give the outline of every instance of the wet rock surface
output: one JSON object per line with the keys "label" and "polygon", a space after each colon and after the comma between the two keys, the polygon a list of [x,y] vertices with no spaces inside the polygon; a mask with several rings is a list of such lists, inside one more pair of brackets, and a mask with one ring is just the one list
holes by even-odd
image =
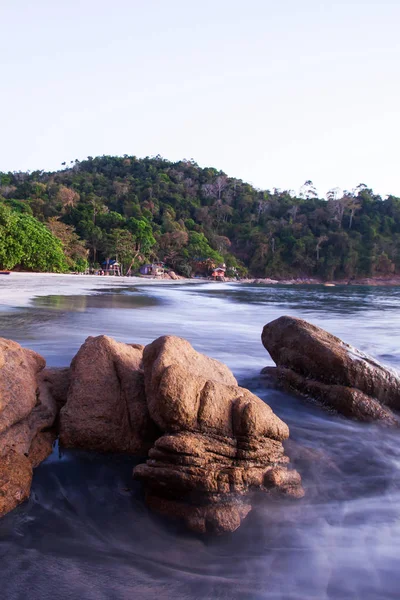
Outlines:
{"label": "wet rock surface", "polygon": [[57,406],[45,386],[39,386],[40,371],[45,367],[45,360],[34,352],[23,348],[17,343],[0,338],[0,515],[4,514],[15,507],[29,496],[32,477],[32,467],[37,465],[51,453],[55,434],[52,430],[57,414]]}
{"label": "wet rock surface", "polygon": [[392,370],[384,366],[370,356],[363,353],[322,329],[296,317],[283,316],[264,326],[261,340],[278,367],[266,367],[262,372],[287,390],[311,397],[344,415],[363,421],[380,421],[388,425],[398,426],[400,422],[394,411],[400,411],[400,377]]}
{"label": "wet rock surface", "polygon": [[303,496],[299,473],[288,468],[289,458],[285,455],[281,441],[289,436],[288,428],[264,402],[247,390],[239,387],[231,372],[226,366],[195,351],[187,341],[171,336],[160,338],[145,348],[143,360],[147,398],[151,417],[164,433],[155,443],[149,454],[147,462],[136,467],[133,475],[145,483],[147,502],[150,508],[162,514],[182,518],[190,529],[200,533],[234,531],[251,509],[254,494],[259,491],[271,495]]}
{"label": "wet rock surface", "polygon": [[22,502],[26,500],[29,496],[32,482],[32,462],[26,457],[17,453],[12,450],[9,450],[0,456],[0,517],[11,511]]}
{"label": "wet rock surface", "polygon": [[72,361],[71,367],[63,369],[46,369],[43,357],[6,340],[0,341],[2,403],[0,409],[0,514],[5,514],[29,496],[33,469],[50,454],[58,432],[61,446],[104,452],[115,452],[147,457],[147,461],[134,469],[134,477],[144,483],[147,506],[158,513],[183,520],[190,529],[199,533],[222,533],[237,530],[259,496],[299,498],[303,495],[300,476],[290,465],[282,444],[289,436],[289,429],[260,398],[238,385],[234,376],[226,365],[195,351],[187,340],[171,336],[162,337],[146,347],[118,342],[106,336],[88,337]]}
{"label": "wet rock surface", "polygon": [[60,413],[60,443],[64,446],[104,452],[119,452],[145,456],[157,436],[156,429],[149,416],[144,388],[144,378],[142,366],[143,346],[118,342],[107,336],[88,337],[72,361],[70,369],[70,383],[66,403]]}
{"label": "wet rock surface", "polygon": [[57,407],[59,410],[66,404],[70,382],[70,367],[64,368],[45,368],[38,376],[39,385],[47,388],[48,392],[56,403]]}

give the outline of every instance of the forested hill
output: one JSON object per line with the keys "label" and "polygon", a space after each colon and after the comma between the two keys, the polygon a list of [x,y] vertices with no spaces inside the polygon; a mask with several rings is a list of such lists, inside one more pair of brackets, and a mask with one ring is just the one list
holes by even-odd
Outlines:
{"label": "forested hill", "polygon": [[[148,158],[102,156],[74,162],[59,172],[0,173],[0,266],[52,270],[83,269],[87,258],[91,264],[100,264],[103,260],[117,256],[124,265],[137,267],[141,262],[160,259],[182,274],[189,275],[196,259],[212,258],[216,262],[225,262],[230,269],[260,277],[314,276],[331,279],[390,274],[400,270],[400,198],[390,196],[384,200],[363,184],[350,193],[332,189],[327,198],[319,198],[311,182],[306,182],[297,197],[284,190],[263,191],[213,168],[201,168],[192,161],[169,162],[160,157]],[[50,233],[56,258],[53,267],[49,267],[52,257],[42,267],[36,260],[27,261],[21,249],[25,238],[35,232],[38,254],[50,245],[43,226]],[[20,243],[19,258],[13,255],[13,241],[16,235]],[[67,261],[61,263],[57,243],[61,245]]]}

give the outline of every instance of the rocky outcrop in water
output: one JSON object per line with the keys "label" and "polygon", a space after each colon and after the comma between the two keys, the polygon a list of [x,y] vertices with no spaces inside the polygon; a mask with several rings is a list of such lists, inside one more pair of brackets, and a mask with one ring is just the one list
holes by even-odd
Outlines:
{"label": "rocky outcrop in water", "polygon": [[144,377],[142,365],[143,345],[119,343],[107,336],[88,337],[72,361],[70,369],[70,382],[66,402],[60,413],[60,443],[64,446],[104,452],[119,452],[145,456],[158,435],[156,428],[149,417],[144,387]]}
{"label": "rocky outcrop in water", "polygon": [[151,418],[163,432],[150,451],[148,461],[134,469],[134,476],[145,483],[147,504],[155,511],[170,516],[183,518],[189,528],[200,533],[234,531],[251,509],[255,492],[261,491],[270,495],[303,496],[299,473],[288,468],[288,460],[281,442],[289,436],[288,428],[266,404],[247,390],[239,387],[231,372],[226,366],[195,351],[186,340],[170,336],[160,338],[145,348],[143,359],[147,400]]}
{"label": "rocky outcrop in water", "polygon": [[40,373],[45,365],[44,359],[33,351],[24,349],[17,343],[0,338],[0,516],[12,509],[28,497],[32,478],[32,469],[51,453],[53,442],[56,436],[53,427],[57,414],[57,407],[46,386],[40,379]]}
{"label": "rocky outcrop in water", "polygon": [[60,445],[104,452],[119,452],[148,457],[147,463],[137,466],[133,474],[145,484],[147,506],[159,513],[183,519],[189,528],[200,533],[234,531],[250,511],[257,495],[301,497],[303,493],[299,474],[290,468],[282,444],[289,434],[288,428],[267,405],[246,389],[240,387],[228,367],[195,351],[187,341],[172,336],[160,338],[145,348],[138,345],[120,343],[106,336],[88,337],[67,369],[45,369],[45,360],[37,354],[6,340],[0,341],[0,515],[4,514],[28,497],[32,478],[32,469],[49,455],[59,427]]}
{"label": "rocky outcrop in water", "polygon": [[371,357],[363,353],[322,329],[295,317],[283,316],[265,326],[262,333],[262,341],[277,366],[264,368],[263,373],[272,377],[284,388],[314,398],[344,415],[363,421],[381,421],[389,425],[399,425],[398,417],[391,411],[400,411],[400,378],[394,371],[385,367]]}

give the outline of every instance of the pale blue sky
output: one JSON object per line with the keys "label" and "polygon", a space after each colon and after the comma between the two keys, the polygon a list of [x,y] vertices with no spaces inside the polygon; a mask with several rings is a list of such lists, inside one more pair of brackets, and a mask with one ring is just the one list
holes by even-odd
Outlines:
{"label": "pale blue sky", "polygon": [[382,194],[400,194],[399,156],[400,140],[400,1],[353,0],[332,2],[312,0],[113,0],[68,0],[0,0],[1,121],[0,170],[57,169],[62,162],[102,154],[133,154],[140,157],[159,154],[169,159],[193,158],[202,166],[214,166],[263,188],[298,189],[307,178],[313,180],[321,194],[334,186],[350,189],[362,181]]}

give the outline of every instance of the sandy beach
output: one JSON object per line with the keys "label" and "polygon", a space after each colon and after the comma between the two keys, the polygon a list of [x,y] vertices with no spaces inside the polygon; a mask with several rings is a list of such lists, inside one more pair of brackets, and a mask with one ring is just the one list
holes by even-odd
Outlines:
{"label": "sandy beach", "polygon": [[104,290],[136,286],[197,284],[202,283],[214,283],[206,280],[192,279],[169,280],[165,279],[153,279],[142,277],[124,277],[66,274],[13,272],[8,276],[0,277],[0,305],[12,305],[16,307],[27,306],[32,297],[69,294],[85,295]]}

